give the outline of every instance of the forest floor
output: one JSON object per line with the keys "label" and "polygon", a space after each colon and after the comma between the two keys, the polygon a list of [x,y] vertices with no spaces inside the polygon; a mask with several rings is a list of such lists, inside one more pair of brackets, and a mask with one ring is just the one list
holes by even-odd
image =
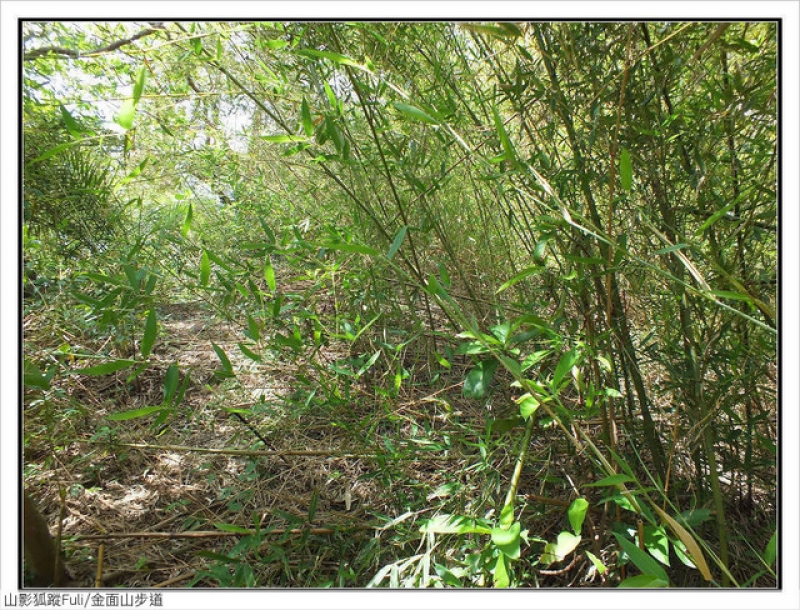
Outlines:
{"label": "forest floor", "polygon": [[[262,586],[365,586],[365,569],[378,572],[380,559],[360,557],[365,547],[377,545],[389,520],[398,519],[409,527],[433,511],[418,509],[457,481],[478,492],[470,482],[479,440],[467,431],[486,429],[487,416],[498,417],[490,401],[480,409],[462,397],[460,383],[440,380],[436,388],[405,386],[392,399],[368,393],[356,378],[336,403],[314,401],[316,390],[297,362],[252,361],[236,347],[242,340],[241,329],[215,318],[201,301],[159,306],[160,339],[153,350],[157,363],[128,384],[124,372],[100,377],[71,375],[64,389],[80,407],[74,418],[61,418],[53,436],[30,434],[26,449],[27,481],[55,533],[59,516],[59,490],[66,489],[61,537],[67,540],[68,570],[82,587],[97,582],[99,546],[105,547],[99,575],[101,585],[130,587],[219,586],[236,571],[232,567],[226,577],[209,563],[230,553],[246,529],[258,528],[259,542],[249,551],[281,558],[257,577]],[[162,403],[167,368],[175,361],[192,376],[182,403],[163,424],[153,425],[156,415],[108,424],[107,416]],[[330,366],[347,356],[347,346],[333,341],[313,354],[317,362]],[[513,467],[510,455],[493,455],[498,495]],[[211,342],[227,353],[236,375],[228,380],[219,375],[220,362]],[[26,321],[26,335],[37,336],[35,316]],[[514,406],[506,397],[494,396],[506,409]],[[27,430],[42,415],[33,408]],[[305,558],[292,557],[301,545]],[[487,499],[465,498],[466,504]],[[453,370],[455,380],[464,375]]]}
{"label": "forest floor", "polygon": [[[364,586],[389,562],[421,552],[407,541],[420,539],[419,522],[445,512],[491,516],[507,490],[522,432],[518,409],[507,389],[497,389],[479,401],[466,399],[461,391],[468,361],[456,364],[433,384],[403,383],[395,396],[379,392],[375,379],[336,377],[345,384],[335,393],[314,375],[321,369],[334,370],[349,356],[350,344],[335,339],[313,351],[315,369],[302,360],[263,355],[261,362],[246,357],[237,345],[243,341],[242,328],[216,318],[201,300],[158,307],[160,333],[151,357],[156,362],[129,384],[124,372],[103,376],[66,375],[61,382],[73,412],[55,418],[40,404],[26,407],[26,481],[55,533],[61,519],[68,569],[79,586],[170,587],[268,586],[273,587]],[[553,540],[565,524],[566,509],[578,494],[593,502],[587,520],[591,531],[607,532],[612,518],[598,490],[582,488],[581,471],[590,474],[593,468],[553,429],[536,430],[519,487],[536,537]],[[604,581],[584,554],[538,570],[538,586],[602,586]],[[112,423],[107,416],[161,404],[168,367],[179,362],[182,377],[192,375],[181,403],[160,423],[157,414]],[[25,333],[39,348],[62,338],[45,336],[46,322],[33,313],[25,319]],[[769,525],[764,511],[756,523],[744,513],[734,517],[755,534]],[[613,560],[613,538],[592,546],[597,558]],[[220,360],[214,344],[228,355],[235,377],[220,374]],[[308,283],[291,286],[295,294],[308,293]],[[599,421],[583,423],[599,434]],[[66,492],[62,511],[58,500],[61,489]],[[405,368],[425,365],[406,361]]]}

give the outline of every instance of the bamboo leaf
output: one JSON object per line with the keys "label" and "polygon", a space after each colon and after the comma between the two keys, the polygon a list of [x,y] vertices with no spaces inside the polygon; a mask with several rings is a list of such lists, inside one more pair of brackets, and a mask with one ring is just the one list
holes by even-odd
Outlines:
{"label": "bamboo leaf", "polygon": [[267,255],[265,260],[264,271],[264,277],[268,287],[273,294],[276,290],[276,281],[274,268],[271,262],[271,259],[269,255]]}
{"label": "bamboo leaf", "polygon": [[39,162],[43,161],[55,156],[60,153],[64,151],[80,144],[80,141],[72,141],[60,144],[50,149],[38,157],[30,161],[27,165],[32,165]]}
{"label": "bamboo leaf", "polygon": [[584,485],[584,487],[608,487],[633,482],[635,479],[627,474],[619,473],[604,478],[596,482]]}
{"label": "bamboo leaf", "polygon": [[299,136],[283,134],[284,135],[264,135],[260,136],[261,139],[268,142],[277,143],[308,142],[308,138],[304,136]]}
{"label": "bamboo leaf", "polygon": [[231,533],[246,535],[251,535],[255,533],[254,531],[237,525],[232,524],[220,523],[214,523],[214,526],[221,531]]}
{"label": "bamboo leaf", "polygon": [[742,294],[737,292],[720,290],[712,290],[710,293],[718,297],[726,299],[744,301],[749,302],[753,302],[753,300],[750,296]]}
{"label": "bamboo leaf", "polygon": [[165,405],[170,402],[174,396],[177,389],[180,375],[178,366],[173,362],[168,368],[165,377],[163,396],[164,396],[163,401]]}
{"label": "bamboo leaf", "polygon": [[109,415],[108,419],[112,421],[125,421],[147,416],[153,413],[163,411],[167,412],[171,411],[163,406],[150,406]]}
{"label": "bamboo leaf", "polygon": [[262,362],[262,357],[250,349],[243,343],[238,343],[238,345],[243,354],[250,359],[256,362]]}
{"label": "bamboo leaf", "polygon": [[631,189],[632,183],[632,164],[629,151],[625,148],[621,149],[620,162],[620,183],[623,190],[628,191]]}
{"label": "bamboo leaf", "polygon": [[689,247],[689,244],[683,243],[676,243],[678,244],[671,245],[667,247],[657,250],[653,255],[660,255],[677,251],[684,249]]}
{"label": "bamboo leaf", "polygon": [[692,535],[680,524],[657,505],[652,505],[656,512],[663,518],[685,546],[696,566],[703,576],[707,581],[711,581],[711,574],[700,547]]}
{"label": "bamboo leaf", "polygon": [[189,203],[184,220],[182,225],[181,232],[182,237],[186,238],[190,230],[193,218],[193,204]]}
{"label": "bamboo leaf", "polygon": [[387,255],[388,260],[392,260],[395,255],[401,246],[405,238],[409,226],[403,226],[398,232],[393,241]]}
{"label": "bamboo leaf", "polygon": [[80,125],[63,105],[60,105],[60,108],[62,119],[66,127],[69,132],[73,137],[77,137],[81,135],[84,131]]}
{"label": "bamboo leaf", "polygon": [[204,287],[208,285],[210,277],[210,259],[207,250],[203,250],[201,258],[200,269],[200,285]]}
{"label": "bamboo leaf", "polygon": [[579,360],[580,354],[576,348],[573,348],[564,354],[563,354],[556,368],[550,385],[555,393],[562,380],[575,364]]}
{"label": "bamboo leaf", "polygon": [[763,557],[768,566],[772,566],[775,562],[777,554],[777,540],[776,542],[777,531],[774,531],[765,549]]}
{"label": "bamboo leaf", "polygon": [[133,92],[133,104],[135,105],[139,100],[144,90],[146,77],[146,70],[145,66],[142,66],[138,73],[137,78],[134,85]]}
{"label": "bamboo leaf", "polygon": [[127,131],[132,129],[135,115],[135,104],[133,99],[128,99],[123,102],[120,112],[119,112],[114,121]]}
{"label": "bamboo leaf", "polygon": [[381,253],[374,249],[364,245],[343,243],[328,243],[321,246],[326,249],[342,251],[380,257]]}
{"label": "bamboo leaf", "polygon": [[116,189],[130,182],[136,178],[140,175],[150,159],[148,156],[143,161],[136,166],[130,173],[117,184]]}
{"label": "bamboo leaf", "polygon": [[669,579],[666,573],[660,564],[647,553],[631,542],[626,539],[614,531],[614,535],[623,549],[628,555],[636,567],[644,574],[654,576],[659,580],[669,584]]}
{"label": "bamboo leaf", "polygon": [[301,121],[305,135],[309,138],[313,136],[314,128],[308,103],[305,97],[303,97],[301,105]]}
{"label": "bamboo leaf", "polygon": [[301,49],[297,51],[298,55],[312,59],[325,59],[337,64],[342,65],[351,66],[366,72],[370,72],[370,70],[364,65],[345,55],[333,52],[310,49]]}
{"label": "bamboo leaf", "polygon": [[220,360],[223,368],[224,372],[232,376],[234,375],[233,368],[231,362],[222,348],[214,342],[212,340],[212,347]]}
{"label": "bamboo leaf", "polygon": [[140,349],[142,357],[146,359],[150,354],[156,338],[158,329],[156,314],[155,309],[150,309],[150,310],[146,319],[143,338],[141,342]]}
{"label": "bamboo leaf", "polygon": [[258,324],[256,320],[249,313],[247,317],[248,325],[248,330],[250,338],[257,343],[260,339],[260,329]]}
{"label": "bamboo leaf", "polygon": [[496,105],[493,109],[496,130],[508,161],[512,163],[514,167],[519,168],[520,164],[514,147],[508,135]]}
{"label": "bamboo leaf", "polygon": [[395,102],[393,105],[400,113],[413,120],[426,123],[432,125],[437,125],[441,122],[424,111],[414,106],[402,103]]}
{"label": "bamboo leaf", "polygon": [[628,578],[621,583],[620,582],[619,588],[645,588],[649,589],[654,588],[664,588],[669,586],[669,582],[651,574],[641,574]]}
{"label": "bamboo leaf", "polygon": [[535,265],[526,268],[505,282],[496,290],[496,294],[498,294],[509,288],[519,282],[533,275],[537,275],[545,271],[545,267],[541,265]]}
{"label": "bamboo leaf", "polygon": [[739,203],[744,194],[742,193],[732,201],[714,213],[695,231],[695,236],[700,236],[706,230],[727,214],[733,208]]}

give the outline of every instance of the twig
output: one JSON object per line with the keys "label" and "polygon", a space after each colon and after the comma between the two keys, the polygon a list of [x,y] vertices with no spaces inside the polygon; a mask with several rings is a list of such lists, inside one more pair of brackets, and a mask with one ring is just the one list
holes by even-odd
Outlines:
{"label": "twig", "polygon": [[[180,451],[222,455],[261,457],[275,456],[279,457],[290,456],[320,456],[357,459],[362,458],[384,458],[391,457],[386,454],[374,452],[351,452],[339,450],[251,450],[229,449],[216,449],[176,445],[156,445],[140,443],[115,443],[114,446],[146,450]],[[424,452],[429,455],[420,458],[418,454],[407,456],[393,456],[393,459],[417,461],[424,459],[441,461],[446,460],[456,460],[465,459],[465,455],[437,455],[432,452]],[[74,439],[73,442],[94,444],[107,443],[104,441],[97,441],[86,439]]]}
{"label": "twig", "polygon": [[[73,537],[73,541],[109,540],[114,539],[183,539],[188,538],[195,539],[218,538],[236,537],[255,534],[254,530],[235,532],[213,531],[205,530],[201,531],[177,532],[122,532],[99,534],[78,535]],[[344,530],[350,531],[363,530],[380,530],[379,526],[359,525],[353,525],[340,528],[302,528],[262,530],[260,534],[265,535],[302,534],[307,532],[316,535],[329,535]]]}
{"label": "twig", "polygon": [[573,569],[582,555],[576,554],[572,561],[565,567],[557,570],[539,570],[539,574],[544,575],[553,576],[557,576],[562,575]]}

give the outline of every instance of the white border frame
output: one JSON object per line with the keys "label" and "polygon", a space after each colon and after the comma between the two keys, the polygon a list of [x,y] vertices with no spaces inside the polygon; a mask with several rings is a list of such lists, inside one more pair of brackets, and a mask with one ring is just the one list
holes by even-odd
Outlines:
{"label": "white border frame", "polygon": [[[781,444],[783,473],[782,506],[782,591],[743,590],[731,591],[710,590],[622,591],[613,589],[484,591],[480,590],[427,591],[303,590],[232,591],[228,590],[147,590],[163,593],[164,608],[197,610],[231,608],[452,608],[463,610],[513,606],[608,609],[612,610],[637,609],[800,609],[798,503],[800,439],[798,353],[798,280],[800,208],[798,137],[800,8],[796,0],[754,2],[724,1],[661,2],[625,1],[495,2],[463,0],[456,2],[302,2],[190,2],[45,2],[0,0],[0,247],[0,387],[2,391],[0,431],[2,485],[0,489],[0,531],[4,542],[0,548],[0,596],[17,593],[17,502],[19,417],[18,400],[19,351],[18,286],[19,207],[17,203],[18,169],[18,19],[155,19],[386,19],[584,19],[782,19],[782,179],[781,308],[782,359],[780,363],[782,400]],[[753,541],[758,547],[767,541]]]}

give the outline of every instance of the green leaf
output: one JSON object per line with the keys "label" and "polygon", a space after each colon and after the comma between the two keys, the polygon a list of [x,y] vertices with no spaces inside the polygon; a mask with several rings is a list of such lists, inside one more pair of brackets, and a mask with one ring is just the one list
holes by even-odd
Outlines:
{"label": "green leaf", "polygon": [[47,391],[50,387],[50,379],[34,364],[25,358],[24,365],[24,386],[27,388],[31,388],[43,390]]}
{"label": "green leaf", "polygon": [[116,360],[93,366],[80,369],[74,369],[69,372],[72,374],[78,374],[94,376],[104,375],[122,370],[136,364],[136,360],[122,359]]}
{"label": "green leaf", "polygon": [[474,520],[458,515],[440,514],[429,520],[422,523],[419,531],[424,534],[482,534],[480,535],[490,534],[492,530],[484,526],[477,525]]}
{"label": "green leaf", "polygon": [[621,484],[633,482],[635,479],[628,475],[622,473],[618,473],[604,478],[599,481],[589,484],[582,485],[585,487],[600,487],[615,486]]}
{"label": "green leaf", "polygon": [[654,510],[664,519],[686,548],[694,563],[705,579],[705,580],[710,581],[712,577],[702,551],[699,545],[693,536],[681,525],[673,518],[658,506],[653,504]]}
{"label": "green leaf", "polygon": [[256,320],[249,313],[247,317],[249,335],[252,340],[256,342],[260,341],[260,328]]}
{"label": "green leaf", "polygon": [[253,535],[255,531],[234,524],[218,523],[214,523],[214,527],[215,527],[221,531],[226,532],[239,534],[246,535]]}
{"label": "green leaf", "polygon": [[777,531],[772,533],[772,535],[765,549],[763,558],[766,564],[771,566],[775,563],[777,550]]}
{"label": "green leaf", "polygon": [[493,576],[493,586],[496,588],[507,588],[510,583],[510,578],[508,572],[507,559],[506,555],[501,553],[497,558],[494,569],[492,572]]}
{"label": "green leaf", "polygon": [[502,355],[498,355],[498,358],[505,368],[516,378],[521,378],[523,373],[520,365],[518,361],[512,358]]}
{"label": "green leaf", "polygon": [[203,43],[201,37],[197,37],[190,39],[190,43],[196,56],[201,56],[203,51]]}
{"label": "green leaf", "polygon": [[576,549],[582,538],[566,531],[563,531],[558,534],[556,542],[546,544],[540,560],[542,564],[548,565],[555,562],[561,561]]}
{"label": "green leaf", "polygon": [[566,375],[573,367],[580,358],[580,354],[577,348],[572,348],[562,356],[555,370],[550,386],[553,391],[556,393],[561,382]]}
{"label": "green leaf", "polygon": [[409,226],[403,226],[398,232],[393,241],[389,250],[387,254],[387,259],[391,261],[401,246],[405,238]]}
{"label": "green leaf", "polygon": [[146,67],[142,66],[138,73],[137,78],[134,84],[133,93],[133,102],[135,105],[139,101],[144,90],[146,77]]}
{"label": "green leaf", "polygon": [[519,282],[533,275],[537,275],[545,271],[545,267],[541,265],[534,265],[522,270],[522,271],[515,275],[504,283],[496,290],[496,294],[500,293]]}
{"label": "green leaf", "polygon": [[308,103],[304,96],[301,103],[301,121],[305,135],[309,138],[313,135],[314,131],[314,127]]}
{"label": "green leaf", "polygon": [[262,357],[250,349],[243,343],[238,343],[238,345],[243,354],[250,359],[256,362],[262,362]]}
{"label": "green leaf", "polygon": [[665,588],[669,586],[669,582],[662,579],[654,575],[648,574],[643,574],[628,578],[619,585],[619,588]]}
{"label": "green leaf", "polygon": [[413,120],[423,122],[432,125],[437,125],[441,122],[424,111],[414,106],[396,102],[392,104],[400,113]]}
{"label": "green leaf", "polygon": [[140,349],[142,357],[146,359],[150,354],[156,338],[158,329],[157,320],[155,309],[150,309],[146,320],[143,338],[141,342]]}
{"label": "green leaf", "polygon": [[143,161],[136,166],[131,172],[116,185],[116,189],[127,184],[132,181],[140,175],[150,159],[148,156]]}
{"label": "green leaf", "polygon": [[660,255],[672,252],[683,249],[689,247],[689,244],[683,243],[679,243],[677,244],[671,245],[662,249],[657,250],[653,255]]}
{"label": "green leaf", "polygon": [[669,542],[666,533],[662,527],[657,527],[647,524],[644,528],[644,546],[651,555],[661,563],[670,567],[669,558]]}
{"label": "green leaf", "polygon": [[623,190],[628,191],[631,189],[632,183],[632,164],[629,151],[624,147],[621,151],[620,160],[620,183]]}
{"label": "green leaf", "polygon": [[265,260],[264,271],[264,277],[268,287],[273,294],[276,290],[276,285],[275,272],[269,255],[267,255]]}
{"label": "green leaf", "polygon": [[538,400],[530,394],[525,394],[517,400],[520,407],[520,415],[525,419],[530,418],[537,410],[540,404]]}
{"label": "green leaf", "polygon": [[508,135],[496,105],[493,109],[496,130],[508,161],[512,163],[516,168],[520,167],[520,163],[517,156],[516,151]]}
{"label": "green leaf", "polygon": [[[338,114],[340,107],[338,99],[336,97],[335,93],[326,80],[323,85],[329,104],[332,110]],[[327,117],[326,122],[330,121],[330,126],[334,126],[331,117]]]}
{"label": "green leaf", "polygon": [[678,516],[677,519],[682,525],[689,527],[694,527],[710,519],[711,519],[711,510],[706,508],[699,508],[685,511]]}
{"label": "green leaf", "polygon": [[181,235],[184,239],[188,234],[192,224],[193,216],[193,204],[189,203],[187,210],[181,230]]}
{"label": "green leaf", "polygon": [[115,118],[115,122],[125,129],[126,131],[131,129],[133,125],[135,113],[135,104],[133,99],[126,99],[123,103],[119,113]]}
{"label": "green leaf", "polygon": [[356,375],[358,378],[371,368],[381,354],[381,350],[377,350],[360,368],[357,372]]}
{"label": "green leaf", "polygon": [[345,65],[357,68],[366,72],[370,72],[366,66],[358,62],[347,56],[338,53],[327,51],[322,51],[311,49],[301,49],[297,51],[298,55],[313,59],[325,59],[340,65]]}
{"label": "green leaf", "polygon": [[516,559],[520,557],[520,531],[521,527],[519,522],[513,522],[509,529],[493,528],[491,534],[492,541],[501,551],[504,555],[512,559]]}
{"label": "green leaf", "polygon": [[220,360],[222,364],[223,370],[227,373],[232,376],[234,374],[232,365],[229,359],[222,348],[212,341],[212,346],[215,352]]}
{"label": "green leaf", "polygon": [[463,393],[466,398],[482,398],[486,393],[499,363],[496,359],[492,358],[481,362],[468,373],[465,379],[463,387]]}
{"label": "green leaf", "polygon": [[715,296],[725,299],[752,302],[752,297],[739,293],[731,291],[717,290],[712,290],[711,293]]}
{"label": "green leaf", "polygon": [[595,257],[582,257],[574,255],[568,254],[562,254],[563,258],[572,262],[584,265],[603,265],[607,264],[607,261],[601,258]]}
{"label": "green leaf", "polygon": [[643,574],[655,576],[659,580],[669,583],[669,579],[666,573],[659,563],[647,553],[631,542],[626,539],[614,531],[614,535],[623,549],[628,555],[633,563]]}
{"label": "green leaf", "polygon": [[499,525],[500,529],[505,530],[509,530],[515,522],[515,511],[514,507],[513,502],[508,504],[507,504],[502,508],[499,521]]}
{"label": "green leaf", "polygon": [[200,285],[204,287],[208,285],[211,271],[210,264],[210,260],[209,255],[207,250],[203,250],[201,258],[200,269]]}
{"label": "green leaf", "polygon": [[112,421],[125,421],[147,416],[153,413],[163,411],[170,411],[163,406],[150,406],[109,415],[108,419]]}
{"label": "green leaf", "polygon": [[173,363],[168,367],[165,378],[163,393],[163,403],[166,404],[170,402],[175,395],[180,377],[180,372],[177,364]]}
{"label": "green leaf", "polygon": [[60,105],[61,116],[64,123],[71,136],[76,137],[80,136],[84,131],[83,129],[66,108],[62,105]]}
{"label": "green leaf", "polygon": [[695,231],[695,236],[700,236],[707,229],[723,217],[740,202],[740,200],[745,193],[742,193],[732,201],[715,212]]}
{"label": "green leaf", "polygon": [[436,351],[434,351],[434,355],[437,360],[438,363],[444,368],[448,370],[450,369],[452,365],[451,364],[447,359]]}
{"label": "green leaf", "polygon": [[581,530],[587,511],[589,504],[584,498],[577,498],[571,505],[568,510],[568,517],[573,530],[576,535],[580,535]]}
{"label": "green leaf", "polygon": [[28,166],[48,159],[66,150],[76,146],[82,142],[76,140],[60,144],[50,149],[38,157],[32,160],[27,164]]}
{"label": "green leaf", "polygon": [[591,560],[598,572],[602,575],[607,571],[607,568],[603,562],[593,554],[589,551],[585,551],[586,556]]}
{"label": "green leaf", "polygon": [[260,138],[268,142],[277,143],[309,142],[307,137],[303,136],[287,135],[274,135],[260,136]]}
{"label": "green leaf", "polygon": [[494,37],[508,40],[516,38],[523,35],[516,25],[511,23],[499,23],[495,25],[478,23],[463,23],[459,26],[474,32],[488,35]]}
{"label": "green leaf", "polygon": [[321,245],[326,249],[336,250],[367,255],[374,256],[381,256],[380,252],[370,247],[358,244],[338,243],[329,243]]}

